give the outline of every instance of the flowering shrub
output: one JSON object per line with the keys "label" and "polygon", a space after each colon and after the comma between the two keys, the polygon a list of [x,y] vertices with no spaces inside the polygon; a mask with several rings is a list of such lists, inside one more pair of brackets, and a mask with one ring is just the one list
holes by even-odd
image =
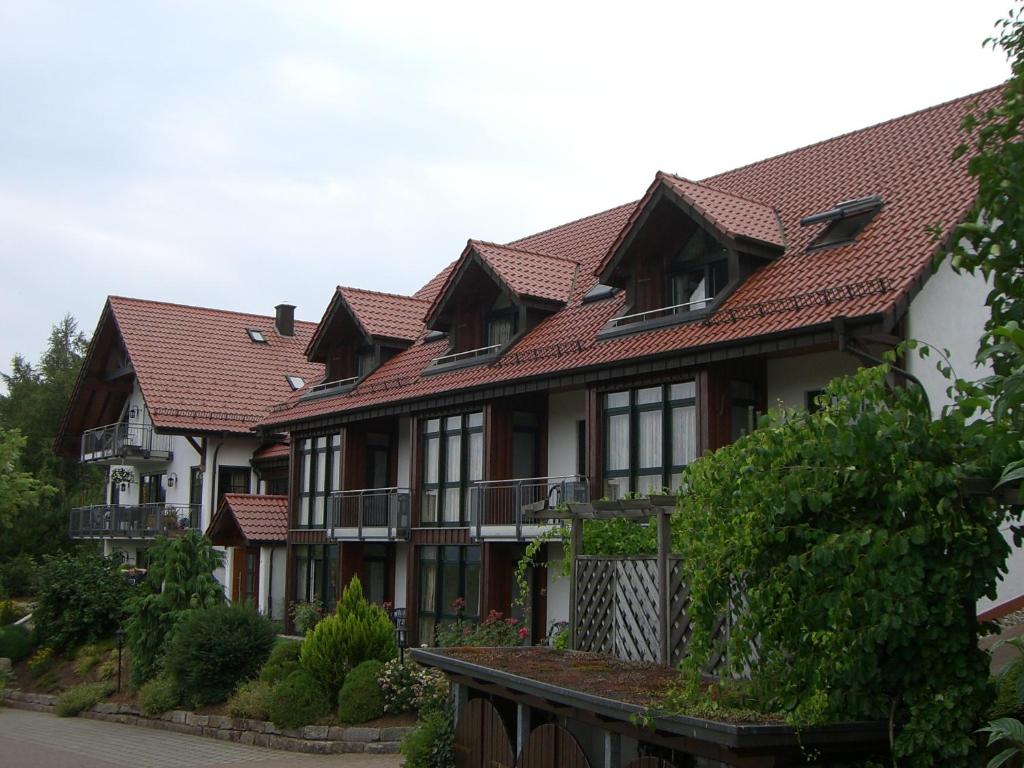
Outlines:
{"label": "flowering shrub", "polygon": [[30,659],[27,664],[30,674],[34,677],[39,677],[52,668],[54,662],[53,653],[53,649],[49,647],[42,647],[35,652]]}
{"label": "flowering shrub", "polygon": [[422,715],[429,713],[441,711],[447,708],[449,689],[448,681],[443,671],[433,668],[421,668],[416,676],[413,686],[413,698],[415,709]]}
{"label": "flowering shrub", "polygon": [[386,714],[399,714],[414,711],[416,707],[414,686],[417,681],[421,668],[412,662],[403,663],[398,659],[393,659],[385,664],[378,679],[379,684],[384,694],[384,708]]}
{"label": "flowering shrub", "polygon": [[478,624],[465,620],[462,615],[464,602],[460,605],[461,597],[452,603],[458,617],[455,621],[439,627],[436,634],[438,645],[443,647],[460,646],[483,646],[487,647],[520,645],[529,635],[529,629],[513,617],[505,618],[502,613],[494,610],[490,611],[485,619]]}

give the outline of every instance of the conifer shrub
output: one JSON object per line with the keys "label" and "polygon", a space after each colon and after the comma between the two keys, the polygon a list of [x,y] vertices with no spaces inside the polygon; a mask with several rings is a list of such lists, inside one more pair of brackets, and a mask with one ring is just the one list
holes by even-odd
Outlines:
{"label": "conifer shrub", "polygon": [[32,650],[33,645],[31,633],[25,627],[12,625],[10,626],[0,627],[0,657],[10,658],[15,663],[28,657]]}
{"label": "conifer shrub", "polygon": [[317,679],[305,670],[298,670],[274,687],[270,695],[268,706],[270,718],[275,725],[281,728],[296,728],[311,724],[321,717],[329,713],[331,709],[331,701],[323,687]]}
{"label": "conifer shrub", "polygon": [[273,631],[269,621],[258,613],[249,605],[231,604],[191,611],[179,623],[172,638],[165,662],[166,671],[176,681],[180,699],[198,706],[224,701],[240,682],[256,677],[271,651],[274,641]]}
{"label": "conifer shrub", "polygon": [[302,644],[300,641],[282,639],[278,639],[275,643],[267,660],[260,673],[260,680],[272,686],[283,680],[293,672],[299,670],[299,656]]}
{"label": "conifer shrub", "polygon": [[344,591],[336,613],[321,620],[303,641],[300,656],[300,666],[323,683],[330,699],[336,699],[348,672],[366,660],[388,661],[396,656],[397,650],[394,635],[394,627],[387,614],[381,607],[371,604],[364,598],[359,578],[354,576]]}
{"label": "conifer shrub", "polygon": [[342,722],[353,724],[364,723],[383,716],[385,707],[385,698],[379,680],[384,665],[378,660],[368,660],[360,664],[349,672],[339,694],[338,707],[338,717]]}

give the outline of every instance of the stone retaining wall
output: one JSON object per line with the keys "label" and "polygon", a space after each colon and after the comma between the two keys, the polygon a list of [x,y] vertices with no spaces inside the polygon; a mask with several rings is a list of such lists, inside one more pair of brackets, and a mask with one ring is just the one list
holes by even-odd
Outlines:
{"label": "stone retaining wall", "polygon": [[[397,753],[401,740],[413,727],[389,727],[381,728],[363,727],[307,726],[297,729],[279,729],[272,722],[223,716],[203,715],[181,710],[172,710],[159,717],[145,716],[138,707],[131,704],[99,703],[90,710],[80,713],[80,717],[116,722],[282,750],[320,754],[341,753]],[[0,690],[0,694],[7,704],[16,708],[53,713],[58,697],[53,695],[5,690]]]}

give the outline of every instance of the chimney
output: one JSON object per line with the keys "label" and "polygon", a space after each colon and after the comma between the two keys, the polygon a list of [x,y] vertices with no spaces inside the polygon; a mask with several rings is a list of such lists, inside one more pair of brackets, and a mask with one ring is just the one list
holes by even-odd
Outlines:
{"label": "chimney", "polygon": [[295,306],[287,303],[280,303],[275,308],[276,312],[275,325],[278,335],[290,337],[294,335],[294,314]]}

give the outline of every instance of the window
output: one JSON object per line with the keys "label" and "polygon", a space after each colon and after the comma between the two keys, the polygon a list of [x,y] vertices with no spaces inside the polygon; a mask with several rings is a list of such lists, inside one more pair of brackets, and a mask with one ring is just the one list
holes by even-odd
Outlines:
{"label": "window", "polygon": [[427,420],[423,426],[422,438],[423,472],[423,491],[420,515],[420,525],[467,525],[469,489],[475,481],[483,479],[483,416],[481,411],[467,414]]}
{"label": "window", "polygon": [[514,310],[504,310],[500,312],[493,313],[487,318],[486,329],[486,346],[504,345],[510,341],[515,332],[516,318]]}
{"label": "window", "polygon": [[338,545],[301,545],[294,548],[294,589],[293,600],[301,602],[307,602],[317,599],[323,603],[326,610],[333,611],[337,600],[338,552]]}
{"label": "window", "polygon": [[290,387],[293,391],[302,388],[305,384],[305,380],[301,376],[295,375],[286,375],[286,379]]}
{"label": "window", "polygon": [[379,605],[388,600],[388,549],[386,544],[366,544],[364,547],[363,562],[361,578],[366,599],[370,602]]}
{"label": "window", "polygon": [[828,221],[826,228],[807,246],[810,251],[848,244],[854,241],[863,229],[867,226],[882,207],[883,201],[880,195],[872,195],[865,197],[838,202],[833,208],[800,219],[800,226],[808,226]]}
{"label": "window", "polygon": [[375,360],[374,350],[371,348],[364,348],[359,350],[356,356],[356,375],[361,378],[366,376],[373,371]]}
{"label": "window", "polygon": [[737,381],[730,381],[730,389],[732,422],[731,437],[733,442],[744,435],[751,433],[756,426],[758,400],[755,386],[751,382]]}
{"label": "window", "polygon": [[457,614],[454,604],[457,598],[462,598],[465,603],[463,611],[464,618],[476,620],[479,616],[480,569],[480,548],[473,546],[424,546],[419,548],[419,642],[432,644],[436,626],[441,622],[457,619]]}
{"label": "window", "polygon": [[189,503],[193,505],[201,505],[203,501],[203,483],[204,475],[203,470],[200,466],[190,467]]}
{"label": "window", "polygon": [[299,507],[296,523],[298,527],[325,528],[325,512],[328,496],[333,492],[341,489],[341,445],[340,434],[303,439],[299,442],[298,459],[299,463],[298,492]]}
{"label": "window", "polygon": [[250,328],[246,330],[250,339],[253,343],[266,344],[268,343],[267,340],[262,331],[255,329]]}
{"label": "window", "polygon": [[154,474],[140,475],[139,500],[139,504],[160,503],[164,503],[166,500],[165,477],[164,473],[158,473]]}
{"label": "window", "polygon": [[703,310],[728,284],[728,272],[727,251],[705,230],[698,228],[677,257],[672,267],[668,283],[668,306],[678,307],[678,313]]}
{"label": "window", "polygon": [[270,495],[288,495],[288,477],[286,473],[279,476],[266,478],[266,493]]}
{"label": "window", "polygon": [[218,468],[217,483],[217,504],[218,508],[225,494],[248,494],[250,490],[250,471],[249,467],[229,466],[222,466]]}
{"label": "window", "polygon": [[676,489],[680,486],[682,469],[696,458],[696,414],[695,385],[692,381],[609,393],[604,396],[604,421],[605,427],[604,474],[608,495],[619,498],[630,492],[645,495],[665,488]]}

